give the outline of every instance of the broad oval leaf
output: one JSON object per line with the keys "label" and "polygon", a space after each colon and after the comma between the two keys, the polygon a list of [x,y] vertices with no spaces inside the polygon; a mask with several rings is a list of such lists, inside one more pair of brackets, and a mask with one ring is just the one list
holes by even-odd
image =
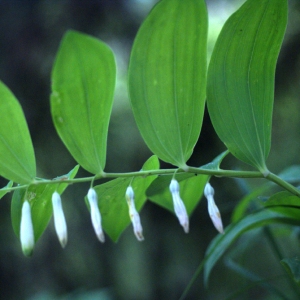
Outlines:
{"label": "broad oval leaf", "polygon": [[275,68],[287,21],[287,0],[248,0],[238,11],[231,16],[225,24],[218,38],[214,48],[208,70],[207,95],[207,103],[210,116],[214,127],[217,133],[233,155],[239,159],[255,167],[264,174],[268,173],[265,161],[269,153],[271,141],[272,113],[273,108]]}
{"label": "broad oval leaf", "polygon": [[131,103],[135,119],[142,136],[151,151],[161,159],[174,165],[185,168],[186,163],[192,152],[201,130],[205,99],[207,47],[207,13],[204,1],[183,0],[163,0],[156,5],[142,25],[134,42],[129,65],[129,90]]}
{"label": "broad oval leaf", "polygon": [[94,174],[98,174],[102,172],[105,166],[106,158],[106,150],[108,127],[112,107],[116,76],[116,68],[114,56],[110,48],[101,41],[87,35],[72,31],[68,31],[64,37],[60,46],[56,59],[52,73],[51,111],[53,120],[57,131],[60,137],[76,161],[85,169]]}
{"label": "broad oval leaf", "polygon": [[280,223],[299,226],[300,221],[300,209],[288,207],[282,208],[277,207],[271,210],[265,209],[252,214],[247,216],[239,221],[228,226],[225,231],[223,235],[218,235],[210,244],[206,252],[204,263],[204,281],[207,286],[210,273],[212,269],[220,258],[234,241],[242,234],[246,232],[255,228],[264,226],[268,224],[275,223]]}
{"label": "broad oval leaf", "polygon": [[1,122],[0,131],[0,175],[8,179],[21,184],[26,184],[32,182],[36,175],[36,165],[34,151],[28,127],[20,104],[10,90],[0,81],[0,118]]}
{"label": "broad oval leaf", "polygon": [[26,194],[26,189],[20,189],[15,191],[12,198],[11,211],[12,225],[15,233],[19,238],[22,205],[25,200],[25,194],[26,196],[26,200],[30,203],[31,209],[32,220],[34,229],[35,240],[36,242],[45,230],[47,226],[52,215],[52,195],[56,190],[60,195],[67,188],[68,184],[62,182],[68,179],[73,179],[76,175],[79,167],[78,165],[67,174],[54,179],[58,184],[50,184],[44,183],[34,184],[29,186]]}
{"label": "broad oval leaf", "polygon": [[[135,204],[137,211],[140,211],[147,199],[146,194],[146,190],[157,175],[154,175],[146,177],[126,178],[118,178],[103,184],[94,187],[98,197],[98,203],[102,218],[102,224],[105,231],[114,242],[116,242],[121,234],[130,223],[129,212],[125,196],[126,190],[132,181],[132,186],[135,196]],[[142,170],[155,170],[159,169],[159,162],[157,156],[151,156],[145,163],[142,168]]]}

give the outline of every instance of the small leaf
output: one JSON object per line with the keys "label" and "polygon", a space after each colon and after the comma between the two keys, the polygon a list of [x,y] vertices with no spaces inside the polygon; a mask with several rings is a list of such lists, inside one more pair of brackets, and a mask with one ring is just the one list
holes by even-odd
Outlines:
{"label": "small leaf", "polygon": [[116,76],[116,68],[114,56],[110,48],[99,40],[83,34],[73,31],[68,31],[64,37],[57,55],[52,74],[52,82],[51,111],[54,124],[60,137],[76,161],[85,169],[93,174],[97,174],[102,172],[105,166],[106,158],[106,150],[108,127],[112,107]]}
{"label": "small leaf", "polygon": [[223,235],[218,235],[210,244],[206,252],[205,258],[204,273],[204,281],[207,286],[210,273],[213,268],[217,262],[224,253],[235,240],[242,234],[248,231],[258,227],[262,227],[268,224],[275,223],[280,223],[294,225],[299,226],[300,221],[300,210],[298,209],[288,207],[282,208],[275,208],[271,210],[267,209],[257,212],[247,216],[241,220],[236,223],[234,223],[227,227]]}
{"label": "small leaf", "polygon": [[228,149],[220,154],[211,162],[207,164],[200,167],[200,169],[209,170],[220,170],[220,165],[223,160],[229,153]]}
{"label": "small leaf", "polygon": [[204,1],[183,0],[165,0],[159,2],[154,8],[141,26],[134,43],[131,55],[129,69],[129,89],[132,108],[138,127],[148,147],[161,159],[174,165],[185,168],[188,160],[198,139],[202,124],[204,110],[205,98],[207,47],[207,11]]}
{"label": "small leaf", "polygon": [[264,174],[268,173],[265,161],[269,153],[271,140],[272,115],[274,95],[274,83],[275,69],[287,22],[287,0],[248,0],[238,11],[231,16],[225,24],[219,36],[213,51],[208,71],[207,96],[207,104],[211,120],[217,133],[233,155],[239,159],[257,168]]}
{"label": "small leaf", "polygon": [[40,183],[36,185],[30,185],[27,191],[27,196],[25,200],[25,195],[26,189],[20,189],[15,191],[12,198],[11,209],[11,213],[12,223],[15,234],[19,237],[20,230],[21,212],[23,202],[26,200],[30,203],[31,209],[32,220],[34,229],[35,240],[36,242],[45,230],[47,226],[52,215],[52,194],[56,191],[61,195],[68,185],[69,184],[63,183],[63,180],[72,179],[76,176],[79,167],[78,165],[67,174],[63,176],[54,179],[59,183],[55,184],[44,184]]}
{"label": "small leaf", "polygon": [[0,131],[0,175],[8,179],[21,184],[26,184],[32,182],[36,175],[36,167],[34,151],[29,131],[21,106],[15,97],[7,87],[0,81],[0,118],[1,122]]}
{"label": "small leaf", "polygon": [[[111,181],[94,187],[95,190],[98,196],[98,202],[102,218],[102,226],[105,231],[114,242],[116,242],[121,234],[130,223],[129,213],[127,203],[125,197],[126,190],[133,178],[118,178]],[[147,198],[145,192],[148,187],[157,176],[152,175],[147,177],[135,177],[131,184],[135,195],[135,204],[137,211],[140,211]],[[154,170],[159,169],[159,163],[156,156],[151,156],[145,163],[142,170]]]}
{"label": "small leaf", "polygon": [[10,192],[9,188],[10,189],[13,185],[13,182],[11,181],[9,181],[7,185],[1,189],[0,190],[0,199],[5,196],[8,192]]}
{"label": "small leaf", "polygon": [[[210,176],[204,175],[196,175],[189,173],[182,173],[175,176],[180,185],[180,194],[189,215],[192,213],[196,206],[200,201],[202,196],[205,185],[209,180]],[[150,200],[155,203],[167,209],[172,212],[174,211],[172,197],[169,188],[170,183],[173,175],[166,176],[161,176],[155,179],[148,188],[146,193]],[[205,165],[200,167],[200,169],[213,170],[219,170],[221,162],[226,156],[230,152],[226,151],[219,155],[211,162]]]}
{"label": "small leaf", "polygon": [[286,258],[282,260],[281,259],[281,263],[288,274],[299,286],[300,284],[300,259],[297,257],[293,257],[295,258]]}
{"label": "small leaf", "polygon": [[[192,215],[191,214],[201,199],[205,185],[208,180],[209,176],[205,175],[201,175],[195,176],[194,174],[186,173],[176,175],[175,179],[179,182],[180,188],[180,194],[181,198],[185,205],[188,215]],[[169,187],[171,181],[174,175],[169,175],[167,176],[161,176],[155,179],[147,190],[147,197],[153,202],[167,209],[172,212],[174,212],[173,202],[171,193]]]}

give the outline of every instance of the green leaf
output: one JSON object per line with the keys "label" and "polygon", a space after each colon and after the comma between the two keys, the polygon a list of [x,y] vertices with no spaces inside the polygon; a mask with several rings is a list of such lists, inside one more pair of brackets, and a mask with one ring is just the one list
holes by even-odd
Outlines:
{"label": "green leaf", "polygon": [[214,127],[217,133],[233,155],[239,159],[255,167],[265,174],[269,173],[264,163],[270,151],[275,69],[287,22],[287,0],[248,0],[238,11],[231,16],[225,24],[217,40],[208,69],[207,100],[209,113]]}
{"label": "green leaf", "polygon": [[220,154],[211,162],[207,164],[200,167],[200,169],[207,170],[220,170],[220,165],[223,160],[229,153],[228,149]]}
{"label": "green leaf", "polygon": [[[204,175],[196,175],[189,173],[182,173],[175,176],[176,180],[179,182],[180,188],[180,194],[182,199],[184,203],[188,214],[191,215],[196,206],[200,201],[202,196],[205,185],[209,180],[210,176]],[[174,175],[169,175],[165,176],[161,176],[155,179],[148,188],[146,193],[150,200],[155,203],[167,209],[172,212],[174,211],[172,197],[169,188],[170,182]],[[219,170],[220,165],[222,161],[228,153],[227,150],[219,155],[211,162],[205,165],[200,167],[200,169],[213,170]]]}
{"label": "green leaf", "polygon": [[9,181],[7,185],[1,189],[0,190],[0,199],[5,196],[8,192],[10,192],[9,188],[10,189],[13,185],[13,182],[11,181]]}
{"label": "green leaf", "polygon": [[282,260],[281,259],[281,263],[288,274],[299,286],[300,284],[300,259],[297,257],[293,257],[295,258],[286,258]]}
{"label": "green leaf", "polygon": [[267,183],[257,188],[250,193],[243,197],[235,207],[231,217],[231,222],[236,222],[243,218],[252,207],[252,211],[257,210],[260,206],[261,208],[261,202],[258,201],[257,198],[267,191],[269,191],[274,184],[271,182],[267,182]]}
{"label": "green leaf", "polygon": [[266,209],[252,214],[247,216],[241,220],[228,226],[223,234],[218,236],[212,241],[207,250],[205,258],[204,273],[204,279],[206,286],[212,269],[220,258],[233,242],[242,234],[246,232],[255,228],[264,226],[271,223],[281,223],[295,225],[299,226],[300,221],[300,210],[293,208],[287,207],[283,209],[281,208],[272,209],[272,210]]}
{"label": "green leaf", "polygon": [[161,159],[174,165],[185,168],[186,162],[191,155],[201,129],[204,109],[205,98],[207,47],[207,13],[204,1],[184,0],[163,0],[157,4],[141,26],[134,43],[131,55],[129,69],[129,86],[130,98],[134,116],[141,134],[151,151]]}
{"label": "green leaf", "polygon": [[274,207],[283,206],[296,207],[300,208],[300,198],[286,191],[281,191],[283,192],[275,193],[277,194],[271,196],[267,201],[263,203],[265,207],[271,208]]}
{"label": "green leaf", "polygon": [[[195,174],[185,173],[176,175],[175,179],[179,182],[180,188],[180,194],[181,198],[185,205],[188,215],[191,215],[196,206],[200,201],[202,196],[205,185],[207,183],[209,176],[205,175],[199,175],[195,176]],[[167,209],[172,212],[174,212],[173,202],[171,193],[169,189],[170,182],[173,177],[171,174],[166,176],[162,176],[155,179],[147,191],[147,197],[153,202]]]}
{"label": "green leaf", "polygon": [[[127,187],[132,183],[131,185],[134,191],[135,197],[135,204],[137,211],[140,211],[147,199],[145,192],[148,187],[157,176],[152,175],[147,177],[137,177],[132,181],[132,178],[118,178],[103,184],[94,187],[98,197],[98,203],[102,218],[102,224],[105,231],[114,242],[116,242],[121,234],[130,223],[129,213],[125,195]],[[142,170],[154,170],[159,169],[159,162],[157,156],[152,156],[144,163]]]}
{"label": "green leaf", "polygon": [[106,150],[108,127],[112,107],[116,76],[116,68],[114,56],[110,48],[102,42],[89,36],[73,31],[68,31],[64,37],[60,46],[56,59],[52,73],[51,111],[53,120],[57,131],[60,137],[76,161],[85,169],[94,174],[98,174],[102,172],[105,166],[106,158]]}
{"label": "green leaf", "polygon": [[60,195],[67,188],[68,184],[62,182],[65,180],[72,179],[76,176],[79,166],[78,165],[67,174],[53,179],[59,183],[55,184],[44,184],[40,183],[37,185],[30,185],[28,188],[26,194],[26,189],[20,189],[15,191],[12,198],[11,211],[12,225],[15,233],[19,238],[22,205],[25,200],[29,201],[31,207],[31,211],[34,233],[36,242],[45,230],[47,226],[52,215],[52,195],[56,190]]}
{"label": "green leaf", "polygon": [[0,81],[0,118],[1,122],[0,131],[0,175],[8,179],[21,184],[26,184],[32,182],[36,175],[36,167],[34,151],[28,127],[20,104],[10,90]]}
{"label": "green leaf", "polygon": [[[244,217],[249,209],[256,210],[262,205],[261,201],[258,202],[258,197],[269,192],[277,186],[272,182],[267,182],[267,183],[255,189],[250,193],[243,197],[236,206],[232,214],[231,221],[235,222],[239,220]],[[280,172],[278,176],[282,179],[290,183],[296,183],[300,182],[300,166],[298,165],[287,167],[287,168]],[[268,201],[266,204],[270,203]]]}
{"label": "green leaf", "polygon": [[[271,281],[272,277],[266,278],[264,278],[247,269],[241,265],[242,264],[236,262],[232,259],[230,258],[226,258],[225,263],[228,268],[237,273],[239,277],[243,277],[248,280],[253,282],[252,284],[246,285],[241,285],[244,286],[240,289],[236,291],[228,297],[226,297],[226,300],[232,299],[243,299],[242,294],[246,295],[244,293],[255,285],[255,287],[261,287],[268,291],[272,296],[269,298],[265,297],[265,299],[285,299],[285,300],[289,299],[286,295],[286,294],[276,287],[275,287],[268,281]],[[238,251],[239,247],[237,247],[236,251]]]}

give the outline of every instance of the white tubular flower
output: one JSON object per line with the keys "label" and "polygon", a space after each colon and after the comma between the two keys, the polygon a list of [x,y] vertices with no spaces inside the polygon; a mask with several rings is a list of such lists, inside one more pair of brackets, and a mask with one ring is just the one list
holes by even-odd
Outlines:
{"label": "white tubular flower", "polygon": [[31,210],[29,202],[27,200],[23,202],[21,215],[20,232],[20,238],[22,249],[24,255],[29,256],[32,254],[35,242],[34,237],[34,233],[31,215]]}
{"label": "white tubular flower", "polygon": [[101,216],[100,211],[98,205],[98,197],[96,191],[92,188],[90,188],[88,192],[87,197],[89,202],[91,215],[91,219],[94,230],[99,241],[103,243],[105,242],[105,237],[102,229],[101,220]]}
{"label": "white tubular flower", "polygon": [[221,216],[218,208],[215,203],[214,198],[214,190],[210,183],[207,183],[204,190],[204,194],[207,199],[208,203],[208,211],[211,219],[216,229],[221,233],[223,233],[224,232],[223,227]]}
{"label": "white tubular flower", "polygon": [[135,207],[134,198],[134,192],[131,186],[129,186],[126,191],[126,198],[129,209],[129,214],[133,227],[134,233],[138,241],[143,241],[144,239],[143,235],[143,231],[141,223],[139,214],[136,209]]}
{"label": "white tubular flower", "polygon": [[54,192],[52,196],[52,202],[54,219],[54,223],[56,232],[60,243],[63,248],[66,246],[67,242],[67,227],[65,218],[61,202],[61,198],[58,192]]}
{"label": "white tubular flower", "polygon": [[184,204],[181,198],[179,193],[180,189],[179,183],[174,179],[172,179],[169,188],[172,195],[174,208],[175,213],[179,221],[185,232],[186,233],[190,232],[189,231],[189,220],[187,212]]}

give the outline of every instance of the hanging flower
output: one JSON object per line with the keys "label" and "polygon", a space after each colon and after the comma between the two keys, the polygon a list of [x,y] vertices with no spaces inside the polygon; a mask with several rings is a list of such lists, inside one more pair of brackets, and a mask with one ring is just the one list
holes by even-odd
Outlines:
{"label": "hanging flower", "polygon": [[25,200],[22,206],[21,218],[20,229],[20,238],[22,249],[24,255],[29,256],[32,254],[35,242],[34,237],[34,233],[31,215],[31,210],[29,202]]}
{"label": "hanging flower", "polygon": [[169,188],[172,195],[173,202],[174,208],[175,213],[179,221],[185,232],[186,233],[190,232],[189,231],[189,220],[187,212],[184,204],[181,198],[180,197],[180,192],[179,194],[180,188],[179,184],[176,179],[172,179]]}
{"label": "hanging flower", "polygon": [[63,248],[66,246],[67,242],[67,227],[65,218],[61,202],[61,198],[58,192],[54,192],[52,196],[52,202],[54,219],[54,223],[56,232],[60,243]]}
{"label": "hanging flower", "polygon": [[102,229],[101,220],[101,216],[100,211],[98,205],[98,197],[96,191],[92,188],[90,188],[87,196],[89,202],[91,215],[91,219],[94,230],[98,239],[103,243],[105,242],[105,237]]}
{"label": "hanging flower", "polygon": [[135,207],[134,198],[134,192],[131,186],[129,186],[126,191],[126,198],[129,209],[129,215],[133,226],[133,230],[136,237],[139,241],[143,241],[144,239],[142,231],[143,232],[139,214],[136,209]]}
{"label": "hanging flower", "polygon": [[208,203],[208,211],[211,219],[216,229],[221,233],[223,233],[224,232],[223,227],[221,216],[218,208],[215,203],[214,198],[214,190],[210,183],[207,183],[204,190],[204,194],[207,199]]}

